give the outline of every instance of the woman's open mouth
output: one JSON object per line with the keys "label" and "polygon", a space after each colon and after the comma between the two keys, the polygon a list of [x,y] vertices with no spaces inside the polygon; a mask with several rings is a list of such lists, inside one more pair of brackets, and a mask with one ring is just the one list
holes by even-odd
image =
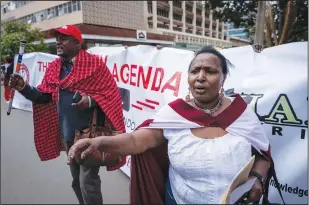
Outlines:
{"label": "woman's open mouth", "polygon": [[206,92],[206,88],[201,86],[197,86],[199,87],[195,87],[195,92],[198,94],[202,94]]}

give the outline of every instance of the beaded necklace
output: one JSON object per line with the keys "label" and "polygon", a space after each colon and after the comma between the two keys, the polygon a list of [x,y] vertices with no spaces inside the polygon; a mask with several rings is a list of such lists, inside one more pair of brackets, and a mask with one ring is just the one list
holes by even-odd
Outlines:
{"label": "beaded necklace", "polygon": [[195,108],[204,112],[211,115],[211,116],[215,116],[214,115],[218,110],[222,104],[222,98],[220,98],[219,101],[215,107],[210,109],[205,109],[199,108],[196,104],[194,100],[193,101],[193,105]]}

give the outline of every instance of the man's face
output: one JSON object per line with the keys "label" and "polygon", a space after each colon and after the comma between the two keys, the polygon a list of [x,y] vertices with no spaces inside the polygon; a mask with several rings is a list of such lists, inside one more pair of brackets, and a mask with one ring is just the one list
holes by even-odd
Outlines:
{"label": "man's face", "polygon": [[61,57],[66,58],[71,56],[78,51],[79,45],[78,40],[77,40],[72,36],[65,35],[60,33],[59,32],[56,36],[56,41],[57,55]]}

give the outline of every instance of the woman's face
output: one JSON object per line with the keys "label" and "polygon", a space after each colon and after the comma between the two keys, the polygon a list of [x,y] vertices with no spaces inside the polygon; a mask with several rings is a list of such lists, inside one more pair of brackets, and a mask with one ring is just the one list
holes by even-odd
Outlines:
{"label": "woman's face", "polygon": [[191,92],[193,96],[198,102],[203,103],[207,103],[217,99],[218,95],[219,95],[219,91],[223,85],[225,78],[226,74],[223,74],[220,59],[216,55],[209,53],[202,53],[195,57],[196,58],[192,61],[188,76],[188,83],[190,87]]}

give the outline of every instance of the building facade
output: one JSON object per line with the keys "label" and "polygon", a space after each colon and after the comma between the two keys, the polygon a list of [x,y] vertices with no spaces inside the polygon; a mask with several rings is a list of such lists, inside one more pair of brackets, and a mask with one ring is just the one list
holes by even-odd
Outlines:
{"label": "building facade", "polygon": [[202,2],[196,1],[1,1],[1,21],[17,20],[21,20],[32,25],[33,27],[41,29],[46,35],[46,43],[55,43],[55,39],[48,35],[47,31],[51,28],[57,28],[69,24],[76,25],[82,30],[83,38],[90,46],[97,45],[126,45],[149,44],[154,45],[159,44],[167,46],[188,45],[198,46],[205,45],[212,45],[218,47],[231,47],[232,45],[226,32],[229,27],[217,19],[213,19],[211,12],[205,10]]}
{"label": "building facade", "polygon": [[231,37],[246,41],[249,41],[249,33],[247,32],[245,27],[243,26],[235,27],[233,23],[226,23],[226,25],[227,25],[229,29],[228,28],[228,33],[229,37]]}
{"label": "building facade", "polygon": [[204,1],[179,1],[175,0],[173,1],[147,1],[147,14],[148,30],[155,32],[158,32],[175,37],[175,44],[200,45],[212,45],[218,47],[230,47],[232,46],[229,40],[229,36],[225,34],[229,27],[217,19],[213,19],[212,11],[205,10]]}
{"label": "building facade", "polygon": [[228,35],[232,44],[233,47],[235,47],[249,45],[251,44],[251,42],[249,38],[249,34],[246,30],[244,26],[235,27],[233,23],[226,23],[229,29],[226,31],[225,35]]}

